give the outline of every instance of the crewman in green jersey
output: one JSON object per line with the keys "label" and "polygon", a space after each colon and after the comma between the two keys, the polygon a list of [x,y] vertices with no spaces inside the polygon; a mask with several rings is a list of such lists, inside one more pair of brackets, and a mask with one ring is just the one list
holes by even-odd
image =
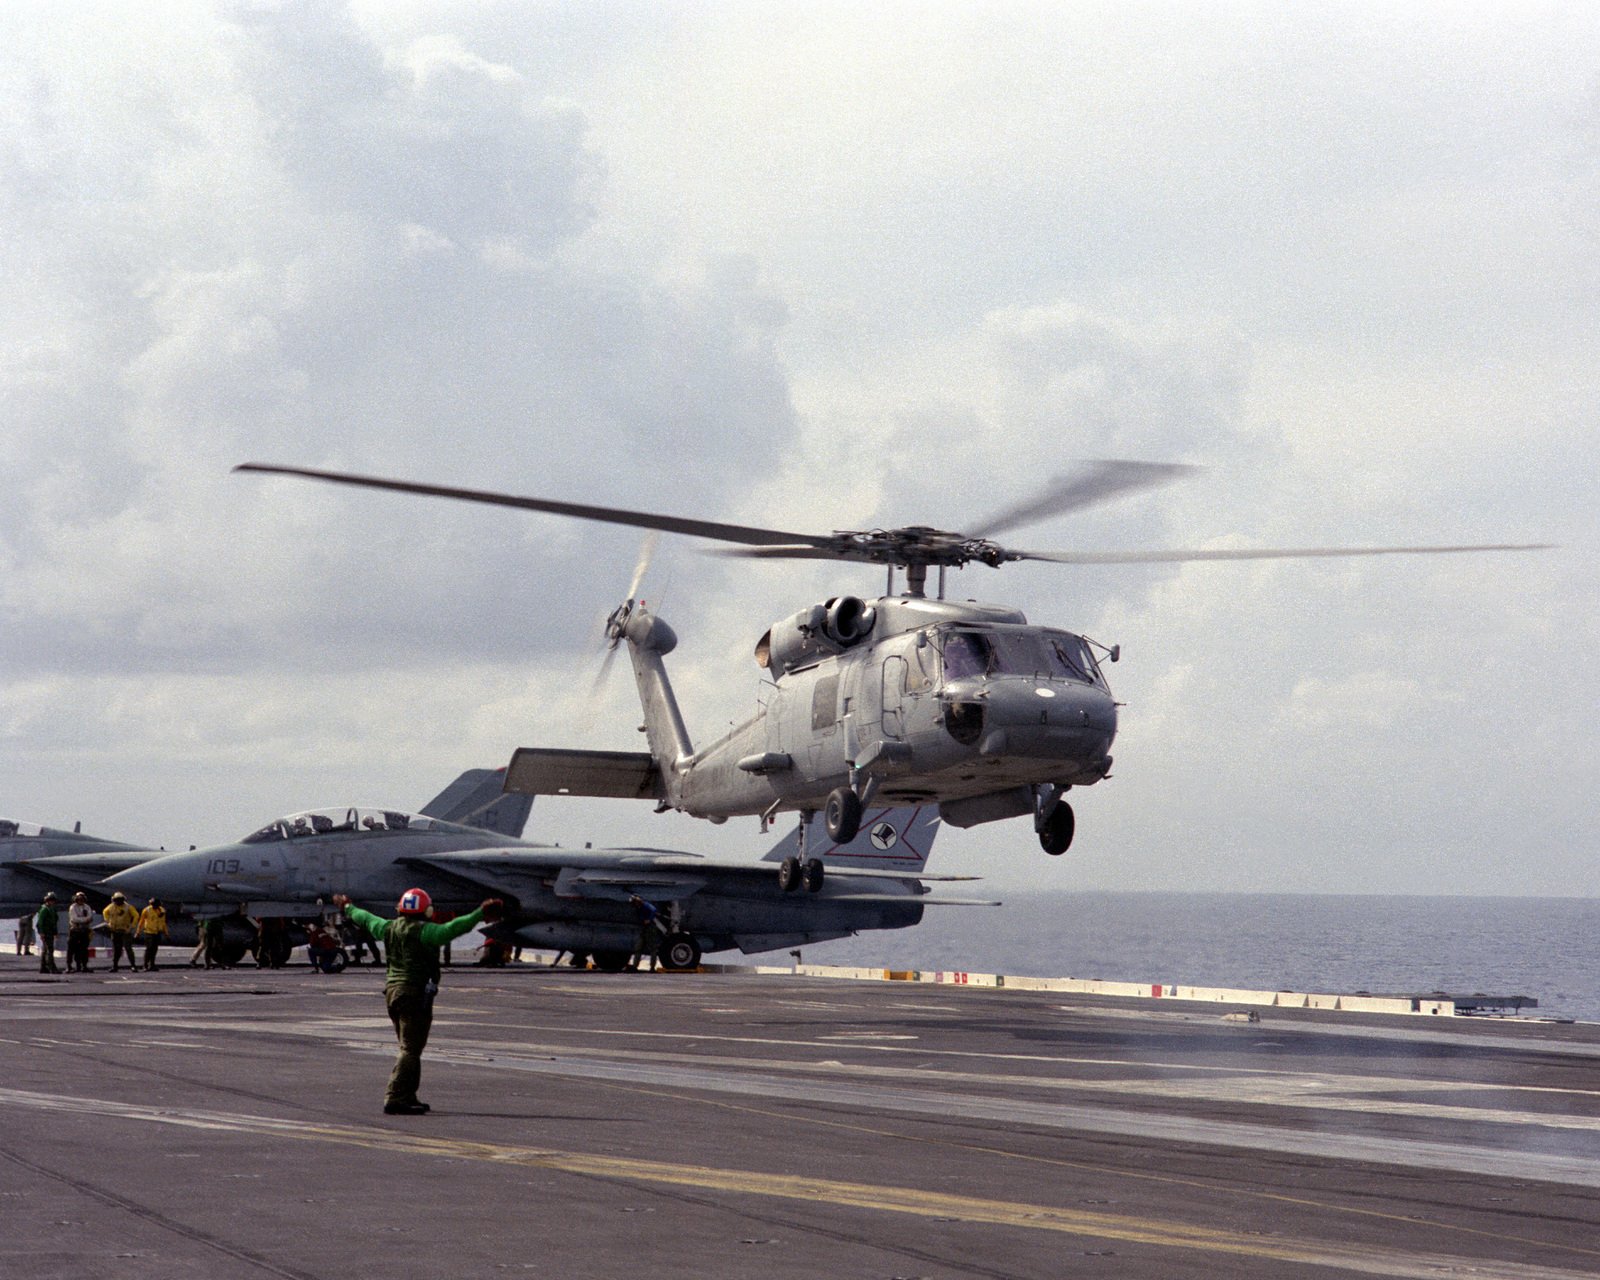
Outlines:
{"label": "crewman in green jersey", "polygon": [[421,1115],[431,1108],[417,1098],[422,1056],[431,1028],[434,1001],[440,977],[440,950],[446,943],[474,929],[480,922],[498,920],[504,905],[500,899],[487,899],[475,911],[443,923],[428,923],[432,902],[425,890],[412,887],[401,896],[397,905],[398,918],[391,921],[352,905],[347,895],[334,894],[333,901],[353,924],[384,945],[388,958],[385,992],[387,1008],[399,1042],[399,1053],[386,1089],[384,1112],[391,1115]]}

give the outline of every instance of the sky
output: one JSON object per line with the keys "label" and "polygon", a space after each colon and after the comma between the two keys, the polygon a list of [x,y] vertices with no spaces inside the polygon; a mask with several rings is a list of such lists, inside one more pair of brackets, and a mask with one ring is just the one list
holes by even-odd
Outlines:
{"label": "sky", "polygon": [[[1079,835],[1065,858],[1046,858],[1025,821],[946,831],[934,861],[998,888],[1596,895],[1600,665],[1600,12],[1573,4],[511,3],[360,0],[355,3],[11,4],[0,10],[0,325],[0,815],[172,848],[228,842],[283,812],[352,802],[418,808],[463,768],[503,764],[518,745],[642,749],[626,664],[597,692],[599,622],[627,588],[636,534],[541,516],[230,473],[244,460],[332,468],[815,532],[916,523],[966,529],[1088,458],[1193,463],[1182,482],[1011,535],[1041,550],[1549,541],[1558,549],[1525,554],[1079,568],[1040,564],[966,569],[950,588],[1122,647],[1109,679],[1123,707],[1112,778],[1074,795]],[[753,642],[774,621],[830,595],[881,593],[882,573],[852,565],[734,563],[665,537],[642,590],[681,638],[669,662],[692,737],[707,742],[760,705]],[[527,836],[754,857],[776,839],[745,818],[719,826],[623,802],[541,798]]]}

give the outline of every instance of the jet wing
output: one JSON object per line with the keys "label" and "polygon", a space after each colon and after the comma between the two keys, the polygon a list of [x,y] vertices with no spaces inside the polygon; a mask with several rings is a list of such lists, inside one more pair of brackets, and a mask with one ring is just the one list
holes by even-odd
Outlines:
{"label": "jet wing", "polygon": [[582,850],[496,851],[475,851],[399,859],[404,865],[440,873],[480,890],[515,898],[523,895],[529,876],[548,882],[553,877],[553,890],[558,897],[624,900],[635,893],[657,903],[688,898],[705,887],[707,876],[692,873],[700,868],[692,865],[689,874],[678,868],[660,868],[652,858],[620,857],[613,853]]}
{"label": "jet wing", "polygon": [[[550,883],[557,896],[624,899],[633,894],[654,902],[679,901],[705,889],[712,882],[776,880],[776,867],[771,863],[718,861],[676,851],[632,849],[614,850],[543,848],[511,848],[452,852],[398,859],[402,864],[443,874],[482,891],[513,898],[522,896],[529,876]],[[974,880],[973,876],[938,876],[921,873],[827,868],[826,879],[909,882]],[[890,894],[881,898],[903,905],[908,898]],[[850,897],[860,901],[878,900],[867,893]]]}
{"label": "jet wing", "polygon": [[504,791],[528,795],[559,795],[662,800],[666,795],[663,780],[654,759],[647,753],[521,748],[515,752],[505,776]]}

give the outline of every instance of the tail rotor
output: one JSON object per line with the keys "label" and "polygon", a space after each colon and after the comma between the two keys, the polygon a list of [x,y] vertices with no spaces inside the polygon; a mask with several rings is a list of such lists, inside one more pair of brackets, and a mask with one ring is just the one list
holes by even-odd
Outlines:
{"label": "tail rotor", "polygon": [[601,638],[606,647],[606,652],[591,689],[591,699],[598,699],[608,680],[610,671],[627,625],[635,608],[640,587],[653,557],[659,538],[657,530],[649,530],[642,541],[639,556],[623,602],[608,615],[603,625]]}

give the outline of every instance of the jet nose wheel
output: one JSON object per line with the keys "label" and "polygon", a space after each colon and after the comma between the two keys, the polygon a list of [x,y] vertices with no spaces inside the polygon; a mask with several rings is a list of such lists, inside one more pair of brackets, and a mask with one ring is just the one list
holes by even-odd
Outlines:
{"label": "jet nose wheel", "polygon": [[1071,806],[1065,801],[1059,801],[1051,810],[1039,834],[1040,843],[1045,852],[1053,856],[1063,854],[1071,845],[1075,830],[1075,818]]}
{"label": "jet nose wheel", "polygon": [[828,796],[824,811],[825,824],[829,837],[839,845],[852,841],[858,833],[862,816],[862,806],[860,798],[849,788],[842,787],[834,789]]}
{"label": "jet nose wheel", "polygon": [[669,971],[688,971],[698,967],[702,954],[701,948],[691,935],[683,932],[676,932],[668,935],[663,939],[659,953],[662,965]]}
{"label": "jet nose wheel", "polygon": [[799,858],[790,857],[785,859],[780,863],[778,871],[778,884],[780,889],[785,892],[791,892],[799,888],[802,880],[802,870]]}
{"label": "jet nose wheel", "polygon": [[800,872],[802,885],[807,892],[815,893],[821,890],[824,881],[825,873],[824,865],[820,859],[812,858],[806,860],[801,866]]}

